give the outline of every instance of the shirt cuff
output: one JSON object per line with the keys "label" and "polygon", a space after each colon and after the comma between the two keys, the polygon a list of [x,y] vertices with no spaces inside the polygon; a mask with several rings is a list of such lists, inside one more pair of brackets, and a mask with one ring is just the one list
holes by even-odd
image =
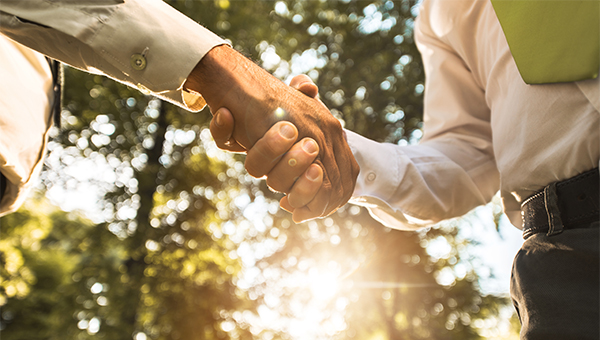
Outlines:
{"label": "shirt cuff", "polygon": [[364,137],[351,131],[346,130],[347,140],[349,146],[356,160],[360,167],[360,171],[354,191],[353,197],[370,196],[375,196],[385,201],[392,197],[394,192],[400,183],[400,177],[398,173],[399,165],[399,157],[396,157],[397,150],[393,144],[385,143],[379,143]]}
{"label": "shirt cuff", "polygon": [[347,142],[356,160],[360,167],[360,171],[352,198],[350,203],[366,207],[373,218],[387,227],[402,230],[416,230],[431,223],[431,221],[420,220],[407,215],[398,208],[390,206],[387,202],[391,201],[404,175],[401,164],[405,157],[396,145],[388,143],[378,143],[346,129]]}

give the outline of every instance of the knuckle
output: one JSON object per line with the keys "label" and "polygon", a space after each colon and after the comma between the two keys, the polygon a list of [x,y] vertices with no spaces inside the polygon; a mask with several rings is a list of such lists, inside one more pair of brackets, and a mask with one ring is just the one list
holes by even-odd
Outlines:
{"label": "knuckle", "polygon": [[310,210],[313,213],[314,217],[318,217],[323,216],[324,212],[325,212],[328,205],[328,204],[319,203],[314,201],[311,201],[307,206]]}
{"label": "knuckle", "polygon": [[340,133],[342,128],[340,122],[336,117],[331,114],[326,114],[328,115],[323,115],[322,119],[322,123],[326,125],[327,128],[336,129],[340,129]]}
{"label": "knuckle", "polygon": [[227,150],[226,144],[221,141],[215,139],[215,143],[218,148],[222,150]]}
{"label": "knuckle", "polygon": [[253,157],[252,159],[250,153],[246,159],[245,164],[246,171],[252,176],[256,178],[259,178],[265,175],[265,173],[264,169],[259,166],[252,161]]}
{"label": "knuckle", "polygon": [[275,138],[268,138],[264,140],[264,143],[261,143],[260,147],[257,151],[261,154],[265,161],[273,161],[277,158],[282,155],[285,150],[282,148],[283,144],[279,140]]}
{"label": "knuckle", "polygon": [[209,128],[209,129],[214,140],[223,140],[221,141],[227,140],[229,136],[232,132],[223,127],[217,127],[214,123],[214,121],[211,121]]}
{"label": "knuckle", "polygon": [[247,169],[248,174],[255,178],[260,178],[264,176],[264,174],[258,170],[251,167],[246,166],[246,171]]}
{"label": "knuckle", "polygon": [[308,203],[306,198],[304,194],[300,192],[294,192],[294,195],[291,196],[289,200],[290,204],[291,205],[295,208],[299,208],[304,206]]}
{"label": "knuckle", "polygon": [[294,198],[290,198],[288,201],[290,205],[291,206],[297,209],[302,207],[306,204],[302,204],[302,202],[299,202],[297,198],[295,198],[297,196],[293,196]]}
{"label": "knuckle", "polygon": [[210,129],[213,140],[218,144],[216,145],[220,145],[224,144],[225,141],[226,143],[227,138],[225,138],[225,136],[221,134],[217,131],[214,131],[212,128]]}

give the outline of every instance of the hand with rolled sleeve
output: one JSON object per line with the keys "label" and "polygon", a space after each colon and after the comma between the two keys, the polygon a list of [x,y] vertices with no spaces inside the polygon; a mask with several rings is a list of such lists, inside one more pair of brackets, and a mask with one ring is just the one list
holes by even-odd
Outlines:
{"label": "hand with rolled sleeve", "polygon": [[[267,184],[275,191],[287,193],[280,201],[281,208],[293,213],[293,220],[297,223],[314,218],[326,216],[339,207],[330,212],[321,213],[319,207],[326,198],[320,190],[323,183],[323,169],[314,162],[319,147],[310,137],[297,141],[298,132],[295,126],[289,122],[283,121],[277,123],[260,139],[248,150],[239,144],[233,136],[234,126],[234,117],[227,108],[220,108],[211,122],[211,132],[218,147],[224,150],[235,152],[247,152],[246,167],[249,173],[257,177],[266,176]],[[290,86],[311,98],[315,98],[318,93],[318,88],[306,75],[299,75],[292,79]],[[317,209],[312,207],[317,205]]]}
{"label": "hand with rolled sleeve", "polygon": [[[308,97],[289,87],[231,48],[227,42],[160,0],[132,0],[128,1],[100,0],[91,3],[81,0],[31,1],[5,0],[0,8],[1,34],[45,55],[86,71],[104,75],[192,111],[200,111],[207,102],[210,108],[228,107],[233,113],[236,123],[233,136],[243,146],[249,150],[277,121],[286,120],[297,126],[299,138],[310,137],[319,145],[315,162],[320,165],[323,172],[323,183],[315,200],[309,204],[316,215],[329,214],[347,201],[352,194],[359,169],[348,146],[344,141],[342,126],[317,99]],[[32,170],[28,171],[19,178],[32,178]],[[41,152],[35,153],[42,155],[45,145],[39,145]],[[274,186],[290,185],[286,181]]]}
{"label": "hand with rolled sleeve", "polygon": [[[188,91],[201,93],[212,110],[223,107],[228,108],[233,115],[235,123],[232,136],[238,144],[248,150],[278,121],[289,121],[297,128],[300,138],[311,137],[318,146],[318,153],[314,162],[323,169],[323,182],[316,196],[307,205],[312,217],[325,216],[331,214],[351,198],[359,171],[359,167],[345,139],[343,130],[340,123],[318,99],[307,96],[285,84],[228,46],[222,45],[214,48],[202,59],[191,73],[183,87]],[[277,176],[269,182],[285,193],[294,181],[282,180]],[[251,167],[247,168],[254,177],[261,177],[267,174],[263,166]],[[264,164],[257,153],[258,163]]]}

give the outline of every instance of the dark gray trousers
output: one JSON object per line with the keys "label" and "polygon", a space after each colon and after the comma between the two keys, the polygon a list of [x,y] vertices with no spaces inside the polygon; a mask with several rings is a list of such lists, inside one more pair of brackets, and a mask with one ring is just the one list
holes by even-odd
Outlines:
{"label": "dark gray trousers", "polygon": [[528,340],[552,340],[556,339],[571,340],[600,339],[600,296],[599,227],[599,222],[594,222],[579,229],[569,229],[555,235],[549,236],[544,233],[535,234],[526,240],[514,260],[511,282],[511,296],[522,324],[521,339]]}

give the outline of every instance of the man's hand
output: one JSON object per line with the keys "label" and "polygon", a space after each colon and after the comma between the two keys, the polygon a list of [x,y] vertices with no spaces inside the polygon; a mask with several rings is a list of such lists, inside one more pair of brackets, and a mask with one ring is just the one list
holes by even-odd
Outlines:
{"label": "man's hand", "polygon": [[[344,138],[340,123],[332,116],[324,105],[316,99],[310,98],[287,86],[247,59],[227,46],[218,46],[209,52],[195,68],[184,85],[187,90],[202,94],[213,111],[217,108],[226,107],[233,113],[235,124],[232,137],[241,146],[248,150],[278,121],[286,120],[294,124],[298,129],[300,138],[309,137],[317,142],[319,150],[315,163],[323,168],[323,183],[314,199],[307,206],[313,216],[326,216],[348,201],[353,191],[359,168]],[[257,172],[250,172],[252,176],[261,177],[268,174],[257,168]],[[282,191],[290,188],[273,188]]]}
{"label": "man's hand", "polygon": [[[311,138],[306,138],[297,143],[297,131],[294,125],[286,121],[282,121],[275,124],[249,151],[246,160],[246,169],[254,169],[261,167],[263,172],[267,173],[267,184],[272,188],[282,188],[291,187],[291,190],[278,190],[289,194],[280,201],[281,208],[293,213],[293,218],[296,223],[317,217],[305,206],[314,199],[322,184],[323,172],[320,166],[312,163],[317,155],[318,147]],[[225,108],[220,108],[215,114],[210,126],[211,132],[218,147],[231,152],[245,152],[244,148],[237,143],[231,136],[234,128],[234,120],[230,111]],[[306,75],[299,75],[292,79],[290,86],[313,98],[318,94],[318,88]]]}

